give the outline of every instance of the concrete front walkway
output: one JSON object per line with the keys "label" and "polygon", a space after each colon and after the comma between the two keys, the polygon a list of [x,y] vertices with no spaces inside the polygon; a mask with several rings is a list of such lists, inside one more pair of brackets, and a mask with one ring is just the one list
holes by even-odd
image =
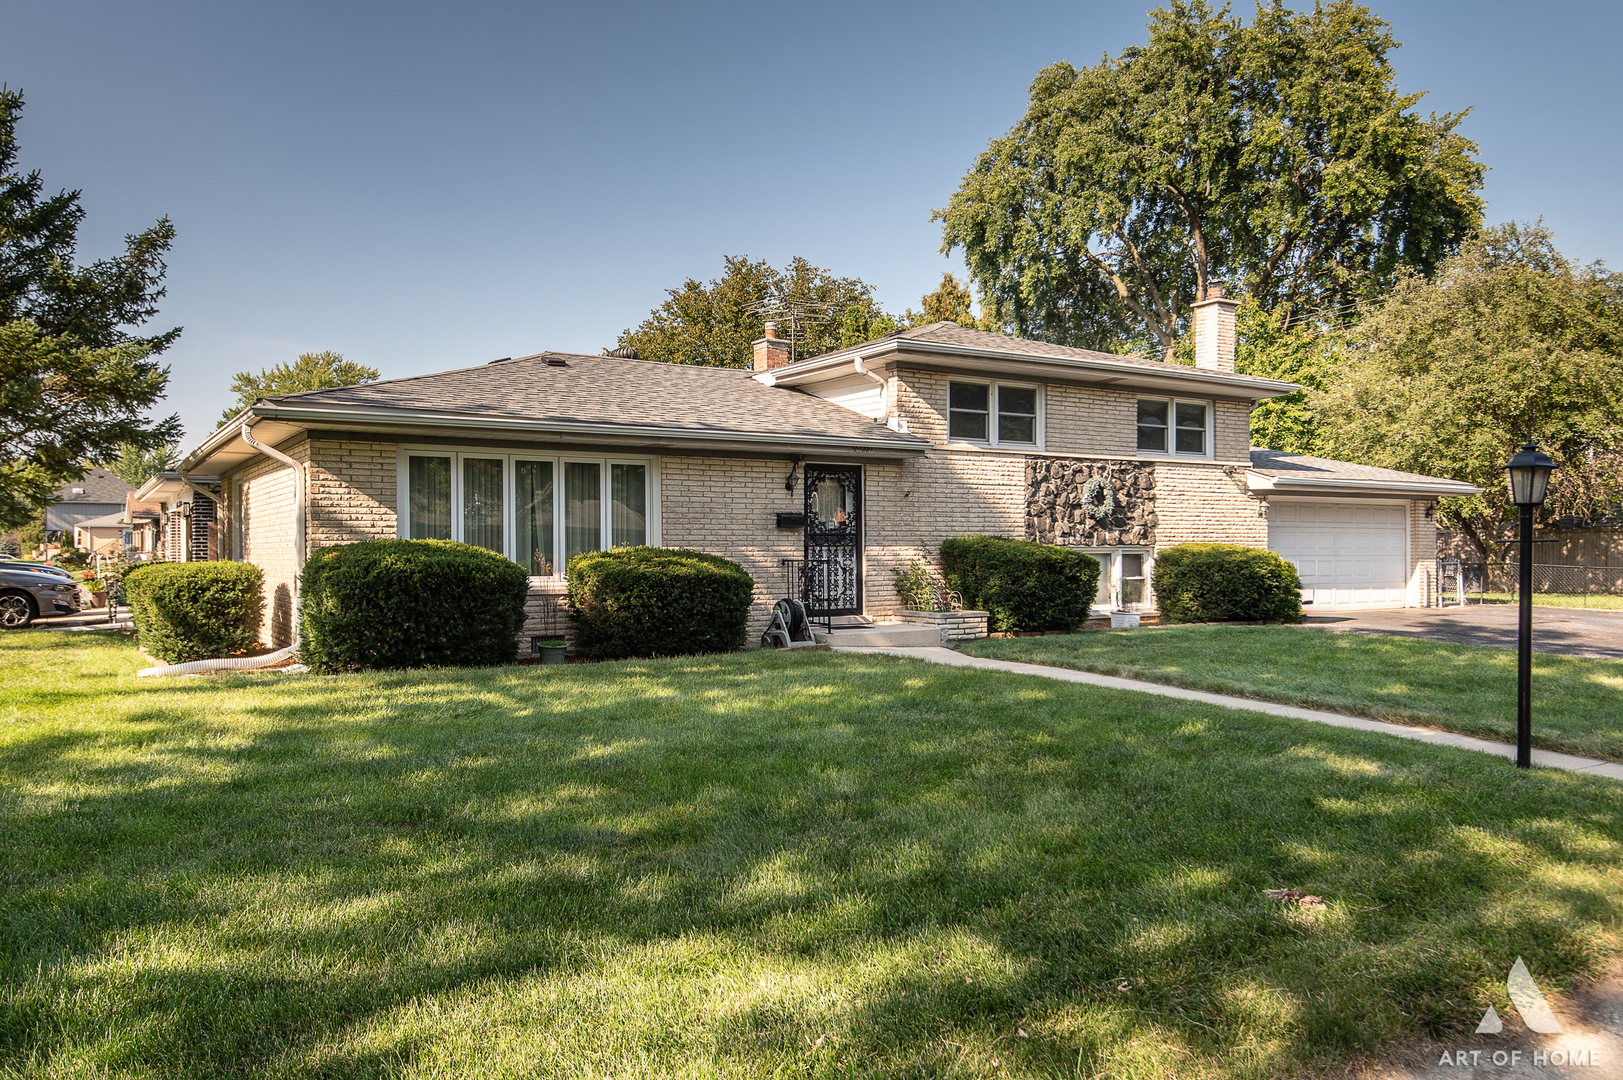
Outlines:
{"label": "concrete front walkway", "polygon": [[[974,657],[941,646],[884,648],[837,648],[833,651],[861,653],[880,653],[955,666],[995,670],[1194,701],[1226,708],[1251,711],[1389,735],[1439,745],[1481,752],[1514,760],[1515,746],[1458,734],[1248,698],[1219,694],[1057,667]],[[1601,776],[1623,782],[1623,764],[1534,748],[1531,757],[1534,765]]]}

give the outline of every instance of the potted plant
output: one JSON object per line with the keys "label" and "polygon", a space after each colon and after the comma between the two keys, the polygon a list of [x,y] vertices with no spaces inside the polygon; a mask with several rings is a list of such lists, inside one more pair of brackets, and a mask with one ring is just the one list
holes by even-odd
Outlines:
{"label": "potted plant", "polygon": [[560,665],[566,663],[567,641],[561,638],[550,640],[543,640],[535,643],[535,650],[538,654],[543,665]]}
{"label": "potted plant", "polygon": [[108,587],[105,581],[98,579],[92,579],[83,583],[83,587],[90,595],[90,607],[97,608],[106,606],[107,601]]}

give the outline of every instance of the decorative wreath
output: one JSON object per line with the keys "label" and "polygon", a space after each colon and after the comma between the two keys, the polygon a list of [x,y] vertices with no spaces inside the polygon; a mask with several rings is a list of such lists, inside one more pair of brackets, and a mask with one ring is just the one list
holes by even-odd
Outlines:
{"label": "decorative wreath", "polygon": [[1116,499],[1112,487],[1101,477],[1096,476],[1087,480],[1082,489],[1082,510],[1092,520],[1103,522],[1116,508]]}

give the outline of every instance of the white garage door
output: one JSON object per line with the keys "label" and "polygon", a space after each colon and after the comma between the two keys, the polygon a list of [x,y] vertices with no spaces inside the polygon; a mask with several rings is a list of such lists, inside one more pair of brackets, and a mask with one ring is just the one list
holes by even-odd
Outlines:
{"label": "white garage door", "polygon": [[1407,570],[1405,507],[1401,505],[1277,501],[1269,505],[1269,547],[1297,568],[1304,590],[1302,599],[1316,609],[1328,607],[1401,606],[1405,601]]}

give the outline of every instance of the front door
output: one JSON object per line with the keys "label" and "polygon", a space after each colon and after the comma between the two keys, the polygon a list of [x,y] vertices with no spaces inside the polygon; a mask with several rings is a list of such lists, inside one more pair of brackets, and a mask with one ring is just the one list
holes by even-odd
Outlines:
{"label": "front door", "polygon": [[856,466],[806,466],[804,486],[806,525],[804,535],[805,572],[803,601],[809,617],[816,618],[861,614],[862,605],[861,584],[861,468]]}

